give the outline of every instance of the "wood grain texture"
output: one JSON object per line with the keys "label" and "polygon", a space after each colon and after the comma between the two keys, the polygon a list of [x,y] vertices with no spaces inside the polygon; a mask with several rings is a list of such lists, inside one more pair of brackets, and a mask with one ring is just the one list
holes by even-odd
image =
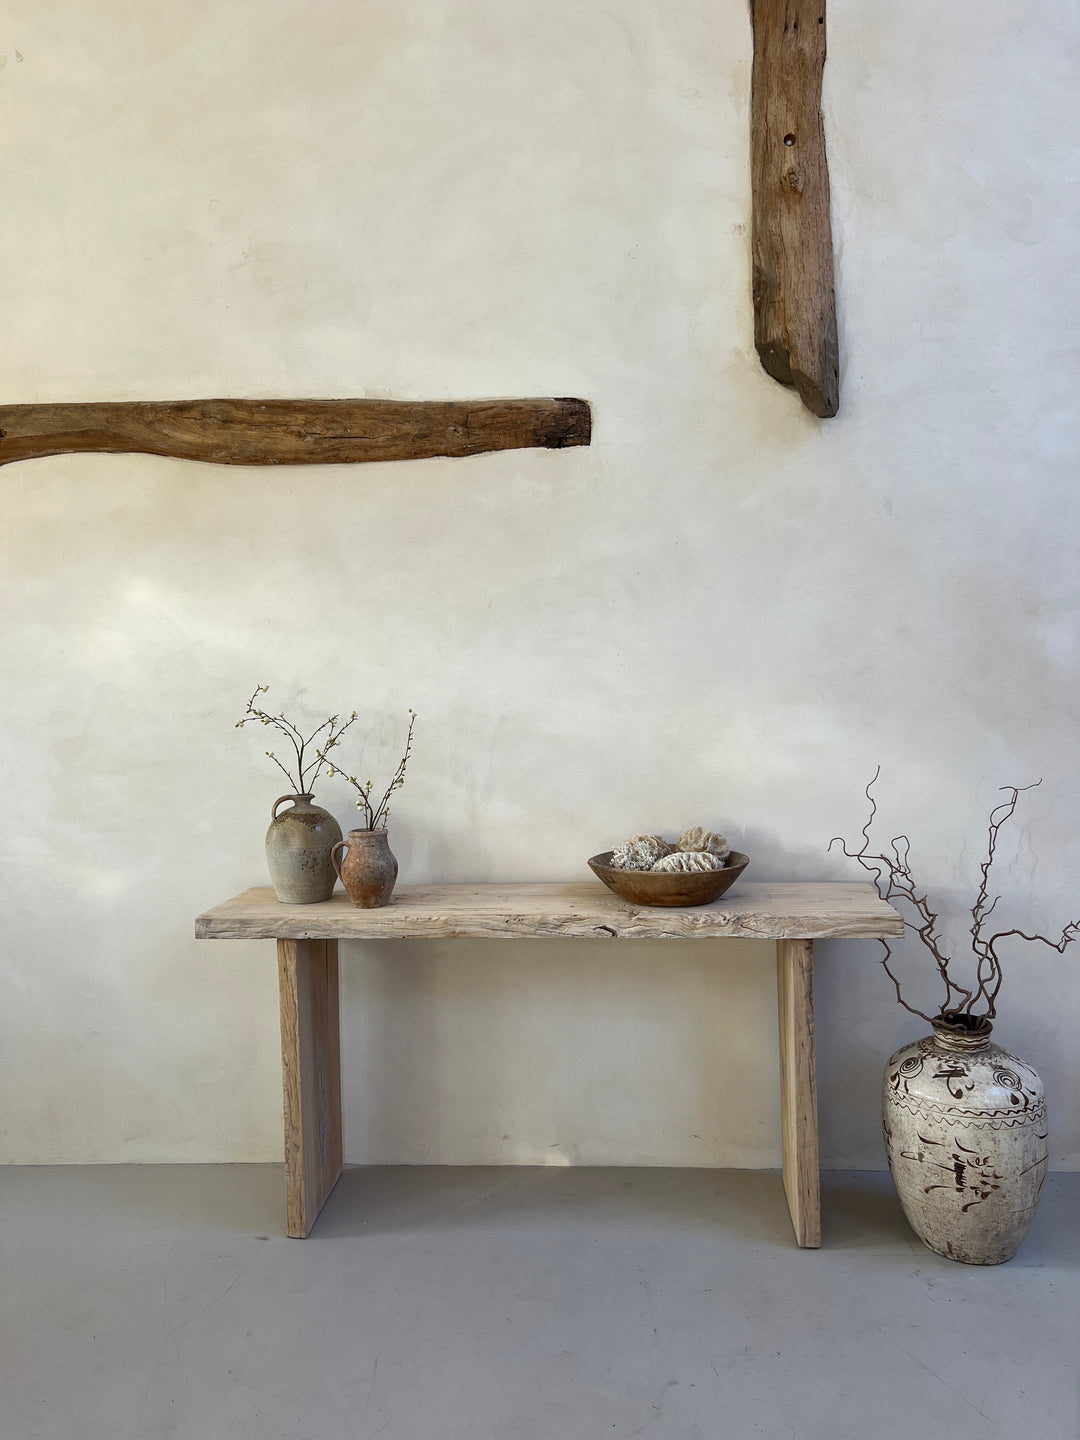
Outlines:
{"label": "wood grain texture", "polygon": [[74,452],[143,453],[224,464],[247,465],[349,463],[474,455],[483,452],[535,447],[550,448],[589,445],[591,437],[591,412],[587,402],[573,397],[471,401],[317,400],[215,400],[0,406],[0,463]]}
{"label": "wood grain texture", "polygon": [[826,52],[825,0],[751,0],[754,46],[751,111],[753,212],[752,237],[755,344],[764,369],[778,381],[797,390],[805,406],[820,418],[836,415],[839,403],[839,363],[829,202],[829,180],[820,107],[822,75]]}
{"label": "wood grain texture", "polygon": [[650,939],[725,938],[883,938],[903,935],[903,917],[877,896],[871,885],[859,883],[750,883],[740,880],[732,890],[711,905],[684,909],[664,909],[635,906],[616,897],[599,883],[399,885],[389,905],[377,910],[356,910],[340,891],[330,901],[304,905],[280,904],[270,887],[255,887],[197,917],[197,938],[337,938],[341,939],[531,937]]}
{"label": "wood grain texture", "polygon": [[287,1234],[292,1237],[305,1238],[340,1175],[343,1164],[341,1117],[337,942],[330,940],[285,940],[278,941],[285,1148]]}
{"label": "wood grain texture", "polygon": [[813,994],[813,941],[805,939],[785,939],[777,941],[777,960],[781,1106],[782,1161],[784,1184],[797,1241],[800,1247],[815,1248],[821,1245],[820,1199]]}

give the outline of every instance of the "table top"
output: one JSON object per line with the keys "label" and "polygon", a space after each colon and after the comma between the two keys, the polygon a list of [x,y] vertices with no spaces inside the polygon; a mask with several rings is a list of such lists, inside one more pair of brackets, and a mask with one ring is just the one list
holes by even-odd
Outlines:
{"label": "table top", "polygon": [[903,916],[879,897],[869,883],[741,882],[717,901],[707,906],[680,908],[642,907],[619,899],[598,882],[398,885],[388,906],[376,909],[355,909],[342,891],[322,903],[300,905],[279,903],[271,887],[254,887],[197,917],[196,938],[365,939],[407,939],[519,937],[651,939],[752,938],[762,939],[897,938],[903,934]]}

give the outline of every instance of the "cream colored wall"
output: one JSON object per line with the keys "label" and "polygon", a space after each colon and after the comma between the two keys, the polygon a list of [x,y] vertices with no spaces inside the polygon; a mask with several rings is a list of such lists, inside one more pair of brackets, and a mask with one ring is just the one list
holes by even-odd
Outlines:
{"label": "cream colored wall", "polygon": [[[1078,912],[1076,348],[1074,18],[1050,0],[979,8],[831,1],[826,97],[843,362],[842,415],[821,424],[761,372],[752,353],[747,221],[750,26],[743,1],[235,0],[180,4],[58,0],[21,9],[4,29],[0,100],[7,155],[0,243],[4,401],[241,396],[584,395],[594,404],[593,448],[354,468],[234,470],[145,457],[55,457],[0,471],[3,558],[1,1155],[10,1161],[263,1160],[281,1155],[275,970],[266,944],[194,944],[194,913],[263,877],[261,842],[277,783],[258,734],[232,727],[256,681],[292,711],[361,710],[366,772],[388,769],[407,705],[419,711],[415,758],[392,824],[405,879],[579,878],[585,856],[639,829],[718,824],[753,857],[753,877],[850,877],[826,843],[863,823],[862,786],[879,760],[885,826],[906,828],[959,933],[995,785],[1044,777],[1001,864],[1011,918],[1056,929]],[[765,947],[459,943],[357,949],[343,963],[348,1160],[774,1165],[778,1157],[771,959]],[[819,1021],[824,1157],[832,1164],[880,1166],[876,1091],[883,1057],[921,1028],[896,1007],[869,943],[820,946]],[[998,1032],[1046,1073],[1056,1166],[1080,1164],[1077,958],[1040,950],[1011,957]],[[348,821],[348,795],[329,782],[319,797]]]}

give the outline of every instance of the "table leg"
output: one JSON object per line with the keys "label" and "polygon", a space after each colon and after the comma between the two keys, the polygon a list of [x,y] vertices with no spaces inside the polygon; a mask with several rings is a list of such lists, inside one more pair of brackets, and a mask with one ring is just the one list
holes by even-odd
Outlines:
{"label": "table leg", "polygon": [[337,940],[277,940],[279,975],[284,1114],[287,1232],[290,1237],[306,1237],[342,1171],[342,1151]]}
{"label": "table leg", "polygon": [[813,997],[813,941],[803,939],[777,941],[778,1008],[779,1018],[782,1157],[784,1185],[799,1247],[820,1247],[820,1182],[818,1144]]}

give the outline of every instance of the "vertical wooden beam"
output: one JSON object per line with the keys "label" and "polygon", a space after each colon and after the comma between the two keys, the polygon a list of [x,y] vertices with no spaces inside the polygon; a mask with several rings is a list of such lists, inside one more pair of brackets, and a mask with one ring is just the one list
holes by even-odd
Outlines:
{"label": "vertical wooden beam", "polygon": [[279,974],[284,1113],[287,1231],[289,1237],[306,1237],[342,1170],[342,1148],[337,940],[277,940]]}
{"label": "vertical wooden beam", "polygon": [[820,1247],[820,1185],[818,1145],[813,996],[813,941],[803,939],[777,941],[778,1014],[779,1018],[782,1155],[784,1185],[798,1244],[806,1248]]}
{"label": "vertical wooden beam", "polygon": [[755,344],[763,367],[776,381],[796,388],[805,406],[820,418],[836,415],[839,402],[839,364],[829,203],[829,181],[820,104],[822,75],[826,52],[825,0],[751,0],[754,46],[751,111],[753,211],[752,241]]}

